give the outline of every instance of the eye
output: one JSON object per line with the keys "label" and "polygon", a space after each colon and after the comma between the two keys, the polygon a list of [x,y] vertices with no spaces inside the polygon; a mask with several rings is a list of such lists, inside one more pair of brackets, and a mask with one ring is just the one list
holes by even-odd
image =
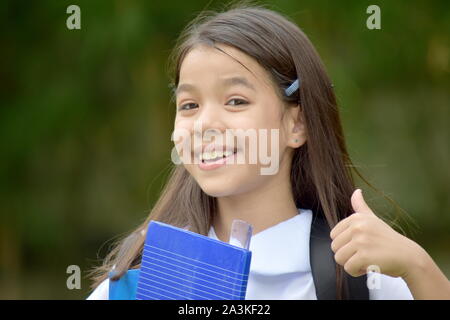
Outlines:
{"label": "eye", "polygon": [[246,105],[249,103],[245,100],[237,98],[232,98],[234,99],[230,99],[227,104],[230,104],[230,103],[231,102],[235,102],[230,105]]}
{"label": "eye", "polygon": [[186,110],[190,110],[198,107],[198,104],[194,103],[188,103],[184,104],[179,107],[178,108],[179,111]]}

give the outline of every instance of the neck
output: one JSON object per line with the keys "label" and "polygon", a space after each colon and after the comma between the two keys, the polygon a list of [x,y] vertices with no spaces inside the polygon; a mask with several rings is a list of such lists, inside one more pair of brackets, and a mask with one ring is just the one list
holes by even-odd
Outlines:
{"label": "neck", "polygon": [[290,166],[283,169],[281,165],[278,174],[271,177],[257,188],[245,193],[217,198],[218,209],[213,221],[214,230],[217,236],[221,241],[228,242],[232,221],[236,219],[244,220],[252,225],[254,235],[272,226],[289,219],[298,214],[298,210],[295,204],[292,193],[289,176],[290,172]]}

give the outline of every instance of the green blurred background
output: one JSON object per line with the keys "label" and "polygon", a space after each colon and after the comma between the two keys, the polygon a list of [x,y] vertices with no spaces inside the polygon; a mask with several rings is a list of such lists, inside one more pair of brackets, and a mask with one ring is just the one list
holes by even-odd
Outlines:
{"label": "green blurred background", "polygon": [[[157,198],[171,165],[170,156],[174,107],[171,103],[166,72],[167,58],[180,31],[202,9],[221,9],[224,1],[188,1],[53,1],[1,1],[0,6],[1,43],[0,76],[1,93],[0,126],[1,152],[0,167],[0,299],[82,299],[88,296],[90,282],[84,277],[79,291],[66,288],[66,267],[78,264],[84,274],[104,257],[112,240],[129,232],[142,221]],[[356,1],[281,0],[260,2],[289,15],[305,31],[320,53],[334,83],[341,107],[343,123],[351,156],[365,175],[374,185],[393,198],[412,216],[419,228],[412,237],[428,251],[446,274],[450,277],[450,174],[449,165],[450,73],[449,58],[450,3],[446,1]],[[368,30],[366,7],[375,3],[381,7],[381,30]],[[81,30],[68,30],[66,9],[72,3],[81,7]],[[381,211],[388,208],[378,195],[361,185],[370,195],[369,200]]]}

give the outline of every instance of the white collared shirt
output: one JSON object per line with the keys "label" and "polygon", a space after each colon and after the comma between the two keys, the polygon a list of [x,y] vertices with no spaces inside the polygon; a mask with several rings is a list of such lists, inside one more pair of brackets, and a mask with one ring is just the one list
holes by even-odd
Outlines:
{"label": "white collared shirt", "polygon": [[[252,236],[249,247],[252,252],[249,279],[247,287],[246,300],[316,300],[317,298],[311,271],[309,245],[312,216],[311,210],[299,209],[299,214],[289,219],[268,228]],[[408,287],[402,278],[396,278],[381,274],[376,274],[379,278],[379,288],[369,289],[369,300],[408,300],[413,298]],[[87,299],[97,300],[108,300],[109,279],[105,279]],[[218,240],[213,227],[211,227],[208,236]]]}
{"label": "white collared shirt", "polygon": [[[309,245],[312,216],[312,210],[299,209],[299,214],[287,220],[283,221],[252,236],[249,249],[252,253],[249,278],[247,287],[246,300],[262,300],[266,299],[281,300],[316,300],[317,298],[311,270]],[[369,300],[383,300],[413,299],[408,287],[402,278],[396,278],[380,274],[374,276],[380,276],[379,289],[369,289]],[[218,239],[212,226],[207,236]]]}

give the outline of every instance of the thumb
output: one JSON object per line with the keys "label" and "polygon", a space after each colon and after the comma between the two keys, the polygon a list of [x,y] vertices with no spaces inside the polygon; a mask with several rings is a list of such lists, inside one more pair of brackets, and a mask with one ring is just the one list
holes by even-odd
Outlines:
{"label": "thumb", "polygon": [[355,212],[364,213],[373,213],[372,211],[365,201],[362,194],[362,190],[360,189],[356,189],[353,193],[351,197],[351,201],[352,207]]}

